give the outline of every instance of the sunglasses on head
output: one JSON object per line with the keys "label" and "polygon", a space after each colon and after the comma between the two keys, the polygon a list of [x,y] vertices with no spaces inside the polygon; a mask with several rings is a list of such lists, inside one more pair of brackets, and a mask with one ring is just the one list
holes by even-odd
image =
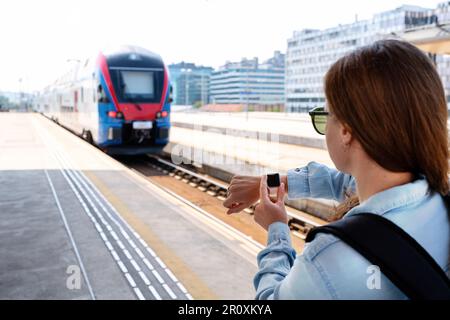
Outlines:
{"label": "sunglasses on head", "polygon": [[317,107],[308,112],[311,117],[312,122],[313,126],[316,131],[317,132],[322,135],[325,135],[326,125],[327,121],[327,117],[329,114],[329,112],[325,111],[324,107]]}

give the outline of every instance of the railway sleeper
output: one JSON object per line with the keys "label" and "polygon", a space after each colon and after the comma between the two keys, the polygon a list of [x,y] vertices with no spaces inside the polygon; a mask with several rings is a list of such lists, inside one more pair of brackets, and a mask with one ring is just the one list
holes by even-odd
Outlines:
{"label": "railway sleeper", "polygon": [[299,238],[305,239],[307,234],[311,229],[312,228],[311,226],[306,224],[302,221],[300,221],[296,219],[291,219],[288,223],[290,230],[296,235],[301,237]]}
{"label": "railway sleeper", "polygon": [[219,190],[220,190],[220,187],[219,187],[215,185],[211,184],[208,189],[207,192],[209,194],[213,196],[216,196],[217,195]]}
{"label": "railway sleeper", "polygon": [[193,187],[197,187],[199,184],[201,180],[198,178],[194,177],[190,180],[189,185]]}
{"label": "railway sleeper", "polygon": [[186,183],[190,183],[189,182],[193,177],[193,176],[187,173],[183,173],[185,174],[182,174],[182,181]]}
{"label": "railway sleeper", "polygon": [[208,189],[211,184],[205,181],[200,181],[197,187],[200,191],[204,192]]}

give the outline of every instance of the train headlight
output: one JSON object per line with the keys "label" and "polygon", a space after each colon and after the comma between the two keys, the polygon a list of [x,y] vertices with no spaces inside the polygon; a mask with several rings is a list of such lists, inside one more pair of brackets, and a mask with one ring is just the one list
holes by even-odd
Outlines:
{"label": "train headlight", "polygon": [[117,113],[115,112],[117,111],[109,111],[108,114],[108,116],[112,118],[116,118]]}
{"label": "train headlight", "polygon": [[156,118],[166,117],[168,116],[168,112],[167,111],[163,111],[161,112],[157,112],[156,114]]}
{"label": "train headlight", "polygon": [[123,113],[122,112],[110,111],[109,110],[108,115],[109,117],[119,119],[123,119],[124,117]]}

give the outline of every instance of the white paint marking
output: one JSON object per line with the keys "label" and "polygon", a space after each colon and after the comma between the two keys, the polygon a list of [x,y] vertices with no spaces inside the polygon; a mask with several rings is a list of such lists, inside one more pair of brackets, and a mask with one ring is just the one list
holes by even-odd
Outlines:
{"label": "white paint marking", "polygon": [[126,273],[125,276],[130,284],[133,288],[136,287],[136,284],[134,280],[129,273]]}
{"label": "white paint marking", "polygon": [[139,288],[134,288],[134,290],[136,294],[137,295],[139,300],[146,300],[141,291]]}
{"label": "white paint marking", "polygon": [[114,231],[111,231],[110,233],[115,240],[118,241],[119,241],[119,239],[117,235]]}
{"label": "white paint marking", "polygon": [[135,250],[137,254],[138,254],[141,259],[144,259],[145,257],[141,250],[140,249],[136,247]]}
{"label": "white paint marking", "polygon": [[178,280],[170,270],[166,268],[165,271],[172,280],[172,281],[177,282]]}
{"label": "white paint marking", "polygon": [[139,271],[137,272],[141,271],[141,269],[134,259],[131,259],[130,261],[133,266],[134,267],[136,271]]}
{"label": "white paint marking", "polygon": [[164,281],[160,275],[156,270],[152,270],[153,275],[157,278],[157,279],[162,285],[164,282]]}
{"label": "white paint marking", "polygon": [[156,257],[156,254],[155,253],[151,248],[147,247],[146,250],[154,257]]}
{"label": "white paint marking", "polygon": [[120,240],[118,240],[116,241],[119,246],[122,250],[125,250],[125,246],[123,244]]}
{"label": "white paint marking", "polygon": [[129,243],[135,250],[137,247],[133,240],[129,239],[131,240],[128,240]]}
{"label": "white paint marking", "polygon": [[124,249],[126,250],[123,250],[124,253],[129,260],[133,259],[132,258],[132,257],[128,250]]}
{"label": "white paint marking", "polygon": [[149,269],[151,271],[155,270],[154,269],[153,265],[145,258],[144,257],[143,261]]}
{"label": "white paint marking", "polygon": [[109,250],[111,251],[115,250],[114,249],[109,241],[106,241],[105,243]]}
{"label": "white paint marking", "polygon": [[185,287],[180,283],[178,281],[177,285],[181,291],[185,294],[187,293],[187,291]]}
{"label": "white paint marking", "polygon": [[103,230],[99,224],[97,223],[95,223],[95,227],[100,234],[101,232],[102,234]]}
{"label": "white paint marking", "polygon": [[116,261],[119,261],[120,259],[117,253],[115,252],[117,251],[111,251],[111,253]]}
{"label": "white paint marking", "polygon": [[163,284],[163,287],[170,296],[172,299],[176,299],[177,297],[167,284]]}
{"label": "white paint marking", "polygon": [[144,282],[147,286],[150,285],[150,282],[146,275],[141,271],[140,270],[139,274]]}
{"label": "white paint marking", "polygon": [[126,267],[120,259],[119,261],[117,261],[118,264],[123,273],[127,273],[128,271]]}
{"label": "white paint marking", "polygon": [[162,268],[165,269],[166,267],[166,266],[159,257],[155,257],[155,259]]}
{"label": "white paint marking", "polygon": [[157,301],[158,300],[162,300],[162,298],[161,297],[153,286],[149,286],[149,289]]}
{"label": "white paint marking", "polygon": [[101,232],[100,235],[102,237],[103,241],[107,242],[108,240],[104,232]]}
{"label": "white paint marking", "polygon": [[122,227],[120,230],[121,234],[126,238],[124,239],[130,240],[129,236],[128,235]]}

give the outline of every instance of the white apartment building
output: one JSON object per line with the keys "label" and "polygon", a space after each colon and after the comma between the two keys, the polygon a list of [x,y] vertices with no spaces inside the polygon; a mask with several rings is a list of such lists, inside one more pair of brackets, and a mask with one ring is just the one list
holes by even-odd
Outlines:
{"label": "white apartment building", "polygon": [[[375,41],[386,38],[397,38],[400,33],[409,28],[435,23],[436,17],[449,18],[448,3],[440,5],[437,9],[430,9],[405,5],[396,9],[374,15],[371,20],[356,21],[350,24],[341,25],[323,30],[306,29],[294,32],[293,37],[289,39],[286,56],[286,92],[285,97],[286,111],[295,112],[303,112],[318,106],[324,106],[325,100],[323,85],[324,75],[334,62],[347,53],[359,47],[370,44]],[[450,59],[446,56],[437,56],[436,60],[441,76],[447,81],[446,88],[450,88]]]}
{"label": "white apartment building", "polygon": [[258,105],[268,106],[269,105],[276,105],[283,106],[285,99],[284,95],[285,91],[285,68],[284,70],[285,56],[277,50],[273,57],[262,63],[259,63],[258,58],[248,59],[243,59],[239,62],[228,62],[217,70],[212,73],[210,90],[211,100],[213,104],[235,104]]}

